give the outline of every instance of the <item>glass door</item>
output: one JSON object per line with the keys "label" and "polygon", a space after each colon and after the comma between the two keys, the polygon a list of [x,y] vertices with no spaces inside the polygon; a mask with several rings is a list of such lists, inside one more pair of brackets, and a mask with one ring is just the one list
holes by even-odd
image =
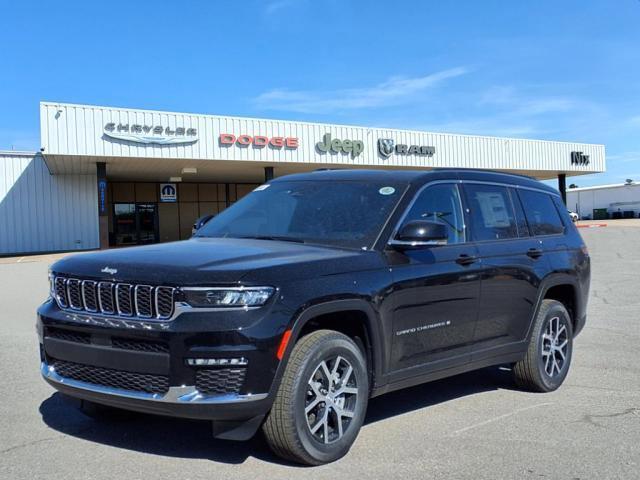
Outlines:
{"label": "glass door", "polygon": [[156,243],[158,240],[157,215],[157,204],[136,204],[136,211],[138,234],[138,244],[143,244]]}
{"label": "glass door", "polygon": [[158,220],[157,204],[137,203],[114,203],[114,237],[116,246],[123,246],[154,243],[158,241]]}
{"label": "glass door", "polygon": [[135,207],[135,203],[116,203],[114,206],[114,230],[115,246],[136,245],[137,243],[137,233]]}

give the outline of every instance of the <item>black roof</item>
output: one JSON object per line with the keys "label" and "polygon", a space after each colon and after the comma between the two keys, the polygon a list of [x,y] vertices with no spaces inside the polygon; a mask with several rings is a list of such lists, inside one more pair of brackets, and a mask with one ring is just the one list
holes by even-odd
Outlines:
{"label": "black roof", "polygon": [[443,179],[471,180],[504,183],[540,189],[558,194],[557,190],[537,180],[527,176],[479,169],[459,169],[437,168],[430,170],[411,170],[355,169],[322,169],[310,172],[283,176],[273,180],[273,182],[298,180],[329,181],[357,181],[407,183],[417,185],[421,185],[430,181]]}

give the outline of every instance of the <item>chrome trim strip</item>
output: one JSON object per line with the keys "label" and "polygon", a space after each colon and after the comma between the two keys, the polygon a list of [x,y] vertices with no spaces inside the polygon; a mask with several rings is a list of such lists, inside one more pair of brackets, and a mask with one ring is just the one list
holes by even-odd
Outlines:
{"label": "chrome trim strip", "polygon": [[264,285],[265,286],[243,286],[233,287],[235,286],[227,287],[182,287],[181,290],[184,291],[205,291],[210,290],[233,291],[249,291],[267,289],[271,289],[275,292],[277,290],[276,287]]}
{"label": "chrome trim strip", "polygon": [[43,378],[53,384],[60,384],[79,389],[107,395],[139,400],[144,400],[158,402],[180,404],[219,404],[240,403],[261,400],[267,397],[268,393],[250,394],[245,395],[235,394],[209,395],[202,394],[196,390],[195,386],[178,386],[170,387],[167,393],[162,395],[143,392],[137,392],[103,386],[75,380],[61,376],[56,372],[54,367],[42,361],[41,366],[41,374]]}
{"label": "chrome trim strip", "polygon": [[98,306],[97,297],[96,300],[96,309],[93,309],[93,310],[89,308],[86,299],[86,295],[85,291],[88,284],[93,284],[94,294],[97,295],[96,282],[91,280],[82,280],[81,282],[81,286],[82,300],[84,304],[84,309],[89,312],[94,313],[98,312]]}

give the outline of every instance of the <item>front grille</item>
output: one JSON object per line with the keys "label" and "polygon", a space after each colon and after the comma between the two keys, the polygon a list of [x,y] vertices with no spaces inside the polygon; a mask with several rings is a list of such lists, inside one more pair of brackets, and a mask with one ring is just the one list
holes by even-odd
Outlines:
{"label": "front grille", "polygon": [[80,364],[55,359],[51,359],[50,363],[53,367],[58,375],[75,380],[96,385],[132,391],[151,393],[163,394],[167,392],[169,388],[169,380],[168,376],[137,373],[123,371]]}
{"label": "front grille", "polygon": [[77,343],[88,344],[91,342],[91,338],[90,334],[82,332],[78,332],[70,330],[66,330],[57,328],[47,327],[45,331],[45,336],[51,338]]}
{"label": "front grille", "polygon": [[60,307],[86,311],[90,313],[98,313],[148,319],[167,319],[172,316],[174,309],[174,300],[175,288],[164,286],[138,285],[105,281],[99,282],[56,276],[53,283],[55,299]]}
{"label": "front grille", "polygon": [[222,368],[218,369],[202,369],[197,371],[196,376],[196,388],[200,393],[207,394],[230,394],[239,392],[244,382],[246,372],[246,368]]}
{"label": "front grille", "polygon": [[166,343],[154,341],[130,339],[118,337],[112,337],[112,346],[119,349],[139,351],[155,353],[169,353],[169,347]]}

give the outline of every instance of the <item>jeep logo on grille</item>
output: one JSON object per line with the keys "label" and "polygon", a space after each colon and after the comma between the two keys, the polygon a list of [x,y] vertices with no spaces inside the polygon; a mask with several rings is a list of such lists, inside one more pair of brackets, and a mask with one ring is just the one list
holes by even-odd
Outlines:
{"label": "jeep logo on grille", "polygon": [[107,273],[113,275],[115,275],[118,271],[117,269],[113,268],[111,268],[107,266],[108,267],[104,267],[101,271],[103,273]]}

